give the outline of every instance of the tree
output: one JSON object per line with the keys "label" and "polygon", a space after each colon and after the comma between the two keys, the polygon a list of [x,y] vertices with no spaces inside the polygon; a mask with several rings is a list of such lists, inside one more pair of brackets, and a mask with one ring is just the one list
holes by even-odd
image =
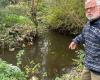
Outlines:
{"label": "tree", "polygon": [[39,0],[32,0],[31,13],[31,17],[33,18],[31,18],[34,23],[36,27],[36,34],[38,34],[38,29],[37,31],[38,26],[37,15],[37,8]]}

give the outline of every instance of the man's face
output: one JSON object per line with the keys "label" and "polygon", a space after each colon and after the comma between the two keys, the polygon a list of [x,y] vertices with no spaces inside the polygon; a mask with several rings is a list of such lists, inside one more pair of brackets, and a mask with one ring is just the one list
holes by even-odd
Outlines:
{"label": "man's face", "polygon": [[98,18],[100,15],[100,6],[97,6],[96,1],[94,0],[86,0],[85,4],[86,16],[89,20]]}
{"label": "man's face", "polygon": [[100,15],[98,11],[99,11],[97,7],[88,7],[90,8],[86,8],[86,16],[90,21],[90,19],[94,19],[98,18],[99,14]]}
{"label": "man's face", "polygon": [[86,17],[90,20],[96,19],[96,18],[100,17],[100,7],[99,7],[95,6],[97,7],[92,7],[86,8]]}

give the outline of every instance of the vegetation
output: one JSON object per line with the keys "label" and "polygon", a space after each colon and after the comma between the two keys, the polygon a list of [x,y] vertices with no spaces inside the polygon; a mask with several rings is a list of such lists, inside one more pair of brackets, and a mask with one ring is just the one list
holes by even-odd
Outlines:
{"label": "vegetation", "polygon": [[7,64],[4,60],[3,62],[0,58],[0,80],[26,80],[24,73],[16,66],[10,65],[12,64]]}
{"label": "vegetation", "polygon": [[[39,63],[37,64],[33,61],[30,62],[30,66],[28,65],[27,64],[24,68],[25,72],[25,74],[22,72],[21,71],[19,68],[10,64],[7,64],[4,60],[3,62],[0,58],[0,73],[1,71],[0,75],[0,79],[3,80],[27,80],[26,77],[29,79],[30,78],[34,77],[37,72],[38,74],[39,70],[40,68],[41,70],[41,65]],[[75,61],[76,68],[75,66],[71,71],[71,72],[64,74],[60,77],[56,77],[55,80],[66,80],[64,79],[71,80],[80,80],[80,73],[82,70],[83,66],[84,52],[83,50],[79,50],[78,52],[77,50],[78,57],[77,61],[75,58],[74,62]],[[19,51],[19,52],[16,56],[16,57],[18,61],[17,60],[18,64],[17,64],[20,68],[19,64],[20,65],[22,60],[21,59],[22,55],[24,54],[24,50],[23,50]],[[48,75],[45,73],[41,75],[45,76],[44,77]]]}
{"label": "vegetation", "polygon": [[[17,48],[23,48],[28,45],[29,46],[33,45],[34,40],[36,40],[39,35],[48,29],[59,32],[67,34],[78,34],[81,30],[86,20],[84,12],[84,2],[81,0],[0,0],[0,48],[6,48],[10,50],[8,51],[14,51],[16,47]],[[24,54],[24,50],[22,50],[16,55],[17,61],[17,65],[19,67],[12,66],[14,65],[10,65],[5,62],[1,60],[0,61],[0,80],[26,80],[26,74],[28,79],[29,77],[30,79],[30,74],[32,74],[31,77],[37,73],[38,73],[41,67],[40,63],[37,63],[37,65],[34,61],[30,61],[29,63],[30,65],[31,66],[27,65],[24,67],[25,73],[25,75],[24,74],[19,68],[21,64],[22,57]],[[74,73],[76,74],[69,73],[57,78],[54,80],[64,80],[67,78],[71,80],[80,80],[79,77],[81,71],[83,67],[83,56],[84,51],[81,51],[81,50],[77,52],[78,54],[78,60],[74,60],[76,64],[75,63],[75,67],[72,71],[76,72]],[[46,76],[47,76],[46,72],[45,72],[41,75]],[[81,53],[83,54],[80,54]]]}
{"label": "vegetation", "polygon": [[52,29],[56,29],[60,30],[61,28],[61,31],[66,31],[66,30],[70,32],[71,33],[75,34],[79,33],[82,28],[84,23],[86,20],[84,12],[84,2],[81,0],[57,0],[55,1],[51,0],[51,4],[47,12],[48,12],[47,15],[46,17],[45,15],[45,18],[50,27],[54,28]]}
{"label": "vegetation", "polygon": [[[22,39],[24,40],[26,35],[32,32],[33,34],[37,36],[38,32],[40,33],[39,29],[43,29],[44,28],[40,26],[46,26],[46,27],[51,29],[56,30],[59,32],[65,33],[68,32],[72,34],[78,34],[81,30],[86,20],[84,13],[84,2],[80,0],[61,0],[23,0],[19,1],[13,0],[0,0],[0,40],[1,46],[3,41],[7,46],[8,44],[13,45],[9,43],[12,42],[12,43],[16,42],[19,37],[20,37],[21,41]],[[36,37],[32,35],[31,37]],[[76,4],[79,3],[81,4]],[[15,45],[17,44],[12,44]],[[19,39],[18,41],[20,41]]]}
{"label": "vegetation", "polygon": [[21,67],[19,66],[22,64],[22,60],[20,59],[22,59],[22,55],[26,54],[25,53],[24,50],[20,50],[17,54],[16,56],[17,62],[17,66]]}
{"label": "vegetation", "polygon": [[[76,51],[77,55],[77,59],[73,59],[74,63],[73,62],[74,66],[73,69],[69,72],[65,74],[61,74],[63,75],[61,77],[57,77],[53,80],[81,80],[80,77],[81,76],[80,73],[81,73],[84,66],[83,64],[84,58],[84,53],[86,53],[82,50],[78,50]],[[33,77],[36,77],[34,78],[39,79],[40,78],[40,80],[42,80],[40,77],[37,77],[36,74],[40,75],[39,74],[39,72],[41,68],[42,67],[40,63],[38,63],[36,64],[33,60],[29,62],[29,65],[24,66],[24,71],[27,78],[29,79]],[[17,64],[20,68],[20,66],[22,62],[20,61],[22,61],[21,58],[24,53],[24,50],[20,50],[16,57],[17,59]],[[45,71],[42,75],[43,77],[47,77],[47,73]]]}
{"label": "vegetation", "polygon": [[82,50],[80,50],[76,51],[76,52],[78,56],[76,57],[79,58],[74,60],[75,62],[73,63],[77,66],[73,68],[71,72],[64,74],[60,77],[58,77],[54,80],[81,80],[80,75],[81,77],[80,73],[81,73],[84,66],[83,64],[84,58],[84,51]]}
{"label": "vegetation", "polygon": [[[24,67],[23,65],[23,70],[25,74],[25,76],[27,79],[28,80],[30,79],[35,80],[33,79],[32,78],[34,77],[38,79],[42,79],[40,77],[47,77],[47,73],[45,72],[41,73],[43,74],[40,73],[42,65],[40,64],[42,63],[37,63],[33,60],[29,61],[29,64],[26,64]],[[17,54],[16,57],[17,61],[17,65],[20,69],[21,68],[22,62],[22,57],[24,56],[25,52],[24,50],[20,50]],[[38,77],[37,76],[38,73],[38,76],[41,75],[43,76]]]}
{"label": "vegetation", "polygon": [[[29,10],[30,7],[28,7],[27,3],[23,2],[19,2],[21,3],[15,4],[6,5],[4,8],[3,5],[1,9],[0,7],[0,40],[1,46],[5,44],[6,45],[10,45],[7,47],[13,47],[11,46],[16,47],[17,45],[15,44],[21,44],[18,42],[24,42],[24,40],[27,36],[28,37],[27,40],[28,41],[30,41],[30,38],[34,39],[32,38],[34,38],[36,33],[35,32],[35,27],[33,22],[31,21],[29,12],[30,8]],[[32,33],[32,36],[30,36],[31,31],[33,33],[35,34],[33,35]],[[5,2],[7,1],[1,0]]]}

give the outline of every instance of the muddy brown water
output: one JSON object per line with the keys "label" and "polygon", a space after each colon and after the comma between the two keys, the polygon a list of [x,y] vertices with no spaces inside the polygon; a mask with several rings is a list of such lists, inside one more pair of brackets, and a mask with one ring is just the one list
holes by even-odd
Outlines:
{"label": "muddy brown water", "polygon": [[[73,37],[68,36],[59,34],[54,32],[48,32],[44,33],[42,38],[36,41],[33,46],[25,48],[24,47],[25,53],[26,54],[22,56],[22,65],[20,66],[30,65],[29,62],[33,60],[37,63],[43,64],[42,65],[40,73],[42,74],[43,72],[47,72],[47,77],[45,78],[46,80],[50,80],[54,78],[56,76],[58,76],[62,74],[62,73],[66,73],[66,72],[70,71],[73,64],[73,59],[77,58],[76,57],[76,55],[75,51],[72,51],[68,49],[68,46],[71,41]],[[0,57],[4,60],[11,64],[17,65],[16,64],[17,62],[16,55],[18,52],[18,50],[17,50],[13,52],[11,52],[5,49],[1,49],[0,52]],[[42,77],[42,80],[44,79],[42,75],[41,79]]]}

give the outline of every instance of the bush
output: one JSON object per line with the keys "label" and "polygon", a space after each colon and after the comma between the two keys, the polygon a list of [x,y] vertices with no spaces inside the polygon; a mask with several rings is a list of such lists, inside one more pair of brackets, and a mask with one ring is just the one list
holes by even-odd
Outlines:
{"label": "bush", "polygon": [[4,60],[3,62],[0,58],[0,80],[26,80],[24,73],[22,72],[21,71],[19,68],[10,64],[7,64]]}
{"label": "bush", "polygon": [[13,14],[21,16],[29,17],[30,15],[30,8],[27,3],[23,2],[19,2],[18,4],[12,5],[7,6],[7,7],[4,9],[8,12],[6,13]]}
{"label": "bush", "polygon": [[78,59],[74,60],[76,62],[74,64],[78,65],[75,67],[77,71],[81,72],[84,66],[84,62],[85,52],[84,50],[78,50],[77,52],[76,50],[77,56]]}
{"label": "bush", "polygon": [[9,0],[0,0],[0,8],[2,7],[6,7],[9,3],[10,5]]}
{"label": "bush", "polygon": [[12,14],[13,15],[9,15],[5,16],[5,23],[7,27],[9,25],[11,28],[14,24],[25,25],[29,25],[33,26],[33,25],[32,21],[28,18],[23,16],[20,16]]}
{"label": "bush", "polygon": [[[9,45],[14,43],[15,42],[16,42],[17,37],[24,35],[25,35],[33,30],[34,31],[35,31],[35,27],[33,22],[31,20],[29,14],[28,16],[29,12],[29,7],[28,6],[25,2],[21,2],[15,5],[11,5],[11,4],[7,6],[4,8],[0,8],[0,43],[5,43],[1,45],[5,46],[3,45],[5,44]],[[22,31],[17,33],[20,33],[20,35],[15,33],[15,29],[20,31]],[[13,33],[14,33],[15,37],[12,37],[14,36],[9,34],[10,32]]]}
{"label": "bush", "polygon": [[[48,9],[48,13],[47,16],[44,17],[44,18],[47,22],[50,27],[51,25],[51,28],[55,28],[53,29],[58,28],[60,27],[70,31],[71,32],[76,33],[80,32],[86,20],[85,16],[84,12],[85,14],[84,9],[84,5],[83,1],[79,0],[62,0],[64,1],[60,0],[55,3],[57,4],[53,4],[53,6],[52,7]],[[55,5],[57,6],[54,6]]]}

